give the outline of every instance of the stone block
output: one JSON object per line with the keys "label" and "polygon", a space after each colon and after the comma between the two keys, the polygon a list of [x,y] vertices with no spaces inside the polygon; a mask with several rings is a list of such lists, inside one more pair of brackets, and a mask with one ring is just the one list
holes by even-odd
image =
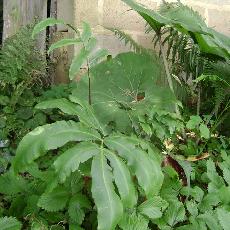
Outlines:
{"label": "stone block", "polygon": [[99,19],[98,21],[99,16],[98,11],[98,0],[78,0],[73,2],[75,2],[75,25],[80,26],[81,26],[81,22],[84,21],[88,23],[93,27],[97,26],[99,23]]}
{"label": "stone block", "polygon": [[230,11],[228,11],[211,9],[208,11],[209,19],[209,26],[220,32],[225,34],[229,36],[230,36]]}
{"label": "stone block", "polygon": [[[145,22],[135,11],[131,10],[129,6],[127,6],[124,2],[116,0],[105,0],[104,3],[104,7],[103,12],[104,10],[103,18],[103,22],[104,26],[109,27],[114,27],[118,28],[122,30],[139,31],[144,31],[145,26]],[[158,3],[148,0],[144,0],[146,1],[142,1],[141,0],[142,4],[146,3],[148,7],[156,8],[157,4]]]}

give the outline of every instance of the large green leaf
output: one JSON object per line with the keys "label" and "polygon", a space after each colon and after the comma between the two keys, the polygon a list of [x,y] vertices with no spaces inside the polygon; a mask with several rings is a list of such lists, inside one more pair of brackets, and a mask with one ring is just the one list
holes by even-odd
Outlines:
{"label": "large green leaf", "polygon": [[70,115],[78,115],[77,110],[78,112],[78,106],[75,104],[64,98],[60,98],[62,99],[57,99],[49,100],[42,102],[41,102],[34,107],[37,109],[52,109],[57,108],[61,110],[63,112]]}
{"label": "large green leaf", "polygon": [[94,130],[88,128],[79,123],[72,121],[59,121],[52,124],[48,124],[37,128],[25,136],[20,143],[16,152],[16,156],[13,162],[13,167],[16,172],[24,169],[24,167],[31,163],[36,159],[47,151],[52,149],[56,149],[62,146],[68,142],[72,141],[95,140],[100,139],[100,135]]}
{"label": "large green leaf", "polygon": [[119,193],[121,197],[122,202],[124,207],[133,208],[135,204],[136,206],[137,200],[137,196],[131,176],[129,171],[128,168],[123,160],[119,158],[116,154],[111,151],[106,151],[107,153],[106,155],[110,162],[112,169],[113,167],[113,172],[116,185],[117,185]]}
{"label": "large green leaf", "polygon": [[140,185],[144,190],[147,196],[150,197],[158,194],[161,188],[163,181],[163,175],[159,161],[154,161],[152,157],[151,157],[144,151],[138,147],[139,143],[138,139],[124,136],[122,135],[116,135],[105,138],[105,144],[111,149],[117,151],[120,156],[126,160],[132,171],[136,176]]}
{"label": "large green leaf", "polygon": [[72,148],[69,149],[60,156],[55,160],[54,165],[56,172],[61,182],[64,182],[66,179],[70,174],[78,169],[80,163],[83,163],[92,157],[100,152],[100,151],[99,147],[95,144],[88,142],[84,142],[78,144]]}
{"label": "large green leaf", "polygon": [[91,173],[92,179],[92,195],[96,205],[98,214],[98,230],[114,230],[116,226],[121,218],[123,213],[123,207],[119,196],[115,193],[113,184],[113,180],[111,170],[107,164],[106,159],[103,153],[103,148],[99,155],[94,156],[92,163]]}
{"label": "large green leaf", "polygon": [[34,38],[36,34],[40,33],[43,30],[47,28],[45,27],[52,26],[58,24],[65,24],[63,20],[59,19],[52,18],[48,18],[44,20],[43,20],[37,24],[36,25],[34,28],[32,35],[33,39]]}
{"label": "large green leaf", "polygon": [[[119,55],[112,60],[103,62],[91,69],[91,88],[92,106],[95,112],[101,120],[108,124],[113,121],[116,125],[117,129],[123,132],[127,131],[131,131],[131,124],[128,112],[137,104],[143,103],[150,98],[157,98],[160,102],[164,101],[163,99],[159,99],[163,97],[167,92],[161,90],[161,95],[156,96],[155,92],[159,92],[160,85],[156,87],[157,80],[161,78],[162,74],[160,62],[156,57],[146,54],[136,54],[131,52],[129,53],[124,53]],[[73,91],[73,95],[81,100],[88,101],[88,77],[83,76]],[[138,101],[138,94],[144,94],[145,100]],[[171,94],[171,98],[170,105],[174,103],[173,99],[176,98]],[[149,100],[150,102],[149,107],[156,102]]]}
{"label": "large green leaf", "polygon": [[12,217],[4,217],[0,218],[0,229],[3,230],[21,230],[22,225],[16,218]]}

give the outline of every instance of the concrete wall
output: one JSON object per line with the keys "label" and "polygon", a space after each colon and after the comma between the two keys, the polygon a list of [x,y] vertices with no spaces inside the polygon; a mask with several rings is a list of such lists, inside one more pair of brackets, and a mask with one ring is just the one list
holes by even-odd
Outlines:
{"label": "concrete wall", "polygon": [[[128,33],[139,43],[148,48],[152,47],[152,45],[150,37],[144,33],[145,24],[142,18],[134,11],[128,11],[129,7],[120,0],[64,0],[67,8],[67,4],[74,4],[72,8],[74,12],[74,17],[73,22],[76,26],[81,27],[81,21],[89,22],[93,30],[99,41],[99,46],[101,46],[109,49],[112,55],[123,51],[129,50],[118,39],[114,37],[112,33],[104,29],[104,27],[116,27]],[[199,12],[205,19],[208,25],[225,34],[230,36],[230,0],[180,0]],[[141,3],[155,10],[160,4],[161,0],[137,0]],[[69,18],[69,11],[65,11],[65,7],[61,9],[66,12],[61,16]]]}

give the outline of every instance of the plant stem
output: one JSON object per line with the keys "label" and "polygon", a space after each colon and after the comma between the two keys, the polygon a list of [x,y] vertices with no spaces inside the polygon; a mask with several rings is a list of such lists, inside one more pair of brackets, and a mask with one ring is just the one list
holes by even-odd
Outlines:
{"label": "plant stem", "polygon": [[[162,41],[160,31],[158,35],[159,40],[160,50],[162,56],[163,62],[165,69],[167,79],[170,89],[175,96],[175,93],[173,85],[172,77],[170,73],[169,66],[168,62],[167,61],[163,46],[162,45]],[[177,115],[181,117],[181,116],[177,103],[175,106],[175,111]]]}
{"label": "plant stem", "polygon": [[88,97],[89,105],[93,104],[92,103],[91,90],[91,81],[90,70],[89,61],[87,57],[87,68],[88,82]]}

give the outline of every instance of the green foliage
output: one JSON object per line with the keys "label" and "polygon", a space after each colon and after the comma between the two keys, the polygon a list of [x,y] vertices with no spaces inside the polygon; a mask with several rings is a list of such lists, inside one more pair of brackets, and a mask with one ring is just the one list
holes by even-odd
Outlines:
{"label": "green foliage", "polygon": [[5,230],[20,230],[22,225],[16,218],[10,217],[2,217],[4,218],[0,218],[0,229]]}

